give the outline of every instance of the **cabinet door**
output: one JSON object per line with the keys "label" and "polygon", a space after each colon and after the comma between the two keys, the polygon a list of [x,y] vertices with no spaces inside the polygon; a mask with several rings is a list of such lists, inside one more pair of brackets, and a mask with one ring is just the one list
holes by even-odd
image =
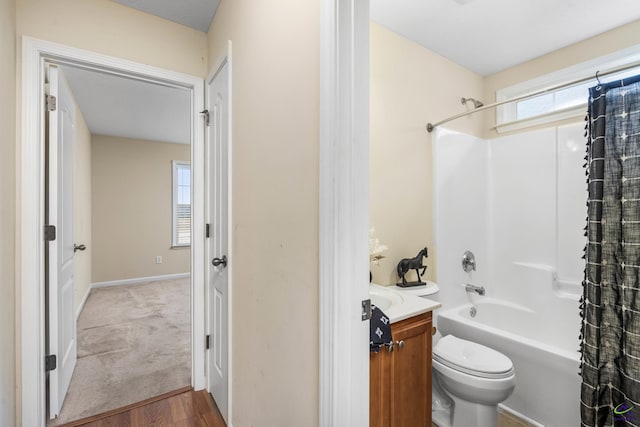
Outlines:
{"label": "cabinet door", "polygon": [[429,312],[392,325],[392,333],[395,346],[391,359],[390,379],[391,391],[390,399],[391,405],[391,427],[431,427],[431,332],[432,324],[431,313]]}
{"label": "cabinet door", "polygon": [[390,380],[391,374],[390,370],[392,353],[385,348],[376,353],[370,353],[370,427],[390,427]]}

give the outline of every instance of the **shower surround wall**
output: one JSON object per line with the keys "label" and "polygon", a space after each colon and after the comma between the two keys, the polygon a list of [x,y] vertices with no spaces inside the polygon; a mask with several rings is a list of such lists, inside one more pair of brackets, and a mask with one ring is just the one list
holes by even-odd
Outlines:
{"label": "shower surround wall", "polygon": [[[437,281],[440,285],[440,298],[445,308],[457,306],[469,301],[462,284],[469,283],[483,285],[487,283],[489,277],[488,232],[488,206],[487,187],[488,165],[488,146],[486,141],[472,136],[439,128],[433,140],[435,217],[434,224]],[[469,249],[475,256],[477,268],[469,274],[462,270],[461,261],[463,253]],[[437,319],[437,311],[433,313]]]}
{"label": "shower surround wall", "polygon": [[583,166],[585,151],[584,129],[582,124],[578,124],[513,135],[489,141],[489,170],[487,190],[489,199],[488,224],[490,228],[489,239],[492,273],[490,279],[496,295],[528,306],[535,300],[536,308],[550,309],[558,297],[567,293],[579,296],[584,266],[581,258],[586,241],[583,234],[585,222],[587,193]]}
{"label": "shower surround wall", "polygon": [[[549,426],[557,425],[558,417],[579,423],[578,337],[580,329],[578,306],[583,270],[583,260],[586,190],[584,170],[585,145],[583,124],[574,124],[486,140],[439,128],[434,139],[435,228],[437,279],[441,289],[441,301],[445,310],[482,298],[492,298],[517,304],[534,313],[535,322],[529,328],[552,322],[553,326],[540,347],[549,346],[550,356],[549,366],[575,367],[575,375],[570,373],[568,390],[576,390],[544,401],[540,396],[546,392],[544,388],[554,390],[554,384],[536,384],[536,376],[530,374],[534,369],[518,358],[516,349],[510,354],[511,344],[498,348],[514,359],[517,378],[516,391],[503,405],[537,422]],[[462,271],[461,258],[466,249],[476,254],[477,270],[469,274]],[[466,283],[485,286],[486,297],[467,294],[460,285]],[[536,335],[532,333],[522,338],[531,339]]]}

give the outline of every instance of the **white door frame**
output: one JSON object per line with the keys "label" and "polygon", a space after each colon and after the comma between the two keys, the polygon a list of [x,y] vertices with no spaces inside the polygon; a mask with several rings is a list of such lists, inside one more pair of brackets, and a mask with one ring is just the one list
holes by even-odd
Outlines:
{"label": "white door frame", "polygon": [[369,426],[369,322],[362,322],[360,301],[368,299],[369,168],[369,0],[321,0],[320,114],[320,218],[319,255],[320,321],[319,426]]}
{"label": "white door frame", "polygon": [[18,289],[21,305],[21,385],[22,426],[45,426],[45,395],[44,348],[45,339],[44,316],[44,140],[44,59],[59,63],[67,63],[190,90],[192,94],[191,115],[192,119],[191,146],[192,184],[191,302],[192,330],[192,385],[197,391],[205,387],[204,362],[205,353],[204,284],[204,161],[202,157],[204,132],[202,121],[198,114],[204,106],[204,82],[202,78],[189,75],[29,37],[22,36],[22,137],[20,147],[20,176],[17,191],[19,199],[19,269],[20,285]]}
{"label": "white door frame", "polygon": [[[232,236],[233,226],[233,191],[233,172],[233,77],[232,54],[232,41],[228,40],[226,49],[221,57],[216,59],[213,68],[206,80],[206,89],[226,63],[228,70],[228,116],[227,179],[227,256],[228,260],[227,273],[227,400],[228,427],[232,427],[232,406],[233,396],[232,392],[233,360],[232,354],[233,346],[232,334],[233,304],[233,240]],[[209,302],[209,264],[211,256],[207,256],[206,261],[205,283],[207,284],[205,291],[205,299]],[[207,306],[206,320],[207,319],[206,332],[210,334],[210,323],[211,307]],[[212,392],[209,383],[208,362],[205,362],[207,369],[207,391]],[[209,200],[210,194],[208,190],[205,195],[207,211],[210,205]],[[208,159],[208,148],[206,148],[204,157]],[[206,140],[208,144],[208,135],[209,129],[207,129]],[[209,164],[206,169],[207,173],[211,170]],[[205,183],[205,191],[210,187]],[[208,175],[205,182],[210,183]]]}

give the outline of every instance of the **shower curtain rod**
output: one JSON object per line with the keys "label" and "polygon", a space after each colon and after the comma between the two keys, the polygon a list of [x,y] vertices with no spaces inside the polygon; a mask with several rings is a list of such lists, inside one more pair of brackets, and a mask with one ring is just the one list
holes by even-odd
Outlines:
{"label": "shower curtain rod", "polygon": [[626,65],[610,69],[604,72],[597,72],[595,77],[591,76],[577,79],[533,92],[505,100],[485,105],[447,118],[435,123],[428,123],[426,126],[427,131],[431,133],[436,127],[448,122],[477,112],[482,111],[509,103],[526,99],[554,91],[561,88],[588,81],[596,78],[598,85],[600,82],[598,78],[622,71],[640,66],[640,60]]}

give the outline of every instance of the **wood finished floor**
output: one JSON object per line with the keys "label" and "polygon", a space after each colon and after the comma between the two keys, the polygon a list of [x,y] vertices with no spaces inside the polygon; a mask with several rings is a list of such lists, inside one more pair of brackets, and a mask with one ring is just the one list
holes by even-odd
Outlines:
{"label": "wood finished floor", "polygon": [[133,408],[128,411],[91,421],[87,423],[73,425],[88,427],[149,427],[153,426],[174,427],[226,427],[224,420],[209,393],[204,390],[196,392],[191,390],[164,399]]}

